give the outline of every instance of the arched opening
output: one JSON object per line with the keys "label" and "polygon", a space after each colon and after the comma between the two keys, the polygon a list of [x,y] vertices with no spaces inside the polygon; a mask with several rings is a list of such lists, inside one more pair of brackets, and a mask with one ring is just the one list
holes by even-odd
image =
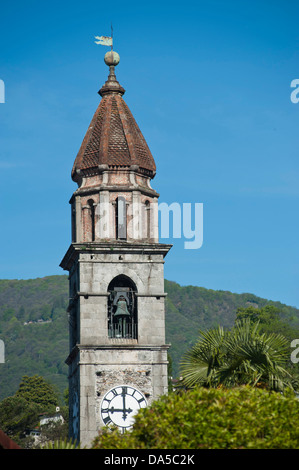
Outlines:
{"label": "arched opening", "polygon": [[71,208],[71,222],[72,238],[72,242],[76,242],[76,211],[75,204],[73,201]]}
{"label": "arched opening", "polygon": [[88,200],[89,211],[90,225],[91,241],[95,241],[95,208],[94,201],[91,199]]}
{"label": "arched opening", "polygon": [[111,281],[108,287],[109,296],[108,297],[108,336],[111,338],[118,338],[137,339],[138,330],[137,329],[137,295],[136,297],[137,290],[136,286],[130,278],[124,275],[119,275]]}

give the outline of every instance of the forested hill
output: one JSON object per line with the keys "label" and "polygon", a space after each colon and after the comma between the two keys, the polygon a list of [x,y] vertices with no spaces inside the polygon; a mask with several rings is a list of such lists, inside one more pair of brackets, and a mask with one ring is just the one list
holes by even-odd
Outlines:
{"label": "forested hill", "polygon": [[[68,317],[66,311],[68,303],[68,283],[67,276],[62,275],[28,280],[0,280],[0,338],[5,342],[5,364],[0,363],[0,400],[15,393],[23,376],[38,374],[59,387],[61,393],[67,386],[67,367],[64,361],[68,354]],[[173,375],[177,376],[179,369],[179,362],[183,353],[197,340],[199,329],[206,329],[219,324],[225,327],[231,327],[234,322],[237,308],[242,307],[254,306],[260,308],[269,304],[274,305],[279,308],[281,315],[289,324],[299,328],[299,310],[277,302],[273,302],[257,297],[252,294],[236,294],[225,291],[218,291],[192,286],[181,286],[174,282],[165,281],[165,290],[168,294],[166,298],[166,341],[171,344],[170,353],[173,364]]]}

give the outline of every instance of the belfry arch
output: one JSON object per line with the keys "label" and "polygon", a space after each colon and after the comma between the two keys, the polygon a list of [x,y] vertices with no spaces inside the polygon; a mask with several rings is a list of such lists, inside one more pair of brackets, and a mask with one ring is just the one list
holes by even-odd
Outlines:
{"label": "belfry arch", "polygon": [[128,276],[122,275],[118,275],[109,283],[108,290],[108,337],[111,338],[137,339],[138,335],[138,321],[137,298],[137,289],[135,284]]}

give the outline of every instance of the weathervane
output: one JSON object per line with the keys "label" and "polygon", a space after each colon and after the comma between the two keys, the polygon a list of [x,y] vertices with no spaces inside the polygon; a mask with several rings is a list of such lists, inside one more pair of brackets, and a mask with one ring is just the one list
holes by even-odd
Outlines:
{"label": "weathervane", "polygon": [[109,66],[110,70],[110,74],[108,78],[110,82],[113,81],[117,82],[116,81],[114,70],[114,67],[117,66],[120,60],[119,54],[117,52],[113,51],[113,28],[111,23],[111,36],[95,36],[95,40],[96,39],[95,43],[98,44],[106,46],[111,46],[111,51],[107,52],[105,55],[104,59],[105,63]]}
{"label": "weathervane", "polygon": [[111,52],[113,52],[113,28],[111,23],[111,37],[105,36],[95,36],[96,41],[94,42],[97,44],[103,45],[106,46],[111,46]]}

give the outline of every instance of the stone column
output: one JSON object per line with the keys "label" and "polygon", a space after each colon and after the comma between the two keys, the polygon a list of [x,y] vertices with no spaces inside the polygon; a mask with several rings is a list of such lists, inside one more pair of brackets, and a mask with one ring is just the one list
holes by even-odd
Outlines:
{"label": "stone column", "polygon": [[76,242],[80,242],[79,243],[83,241],[82,230],[82,226],[81,207],[81,200],[80,196],[76,196],[75,198],[75,202],[76,222]]}

